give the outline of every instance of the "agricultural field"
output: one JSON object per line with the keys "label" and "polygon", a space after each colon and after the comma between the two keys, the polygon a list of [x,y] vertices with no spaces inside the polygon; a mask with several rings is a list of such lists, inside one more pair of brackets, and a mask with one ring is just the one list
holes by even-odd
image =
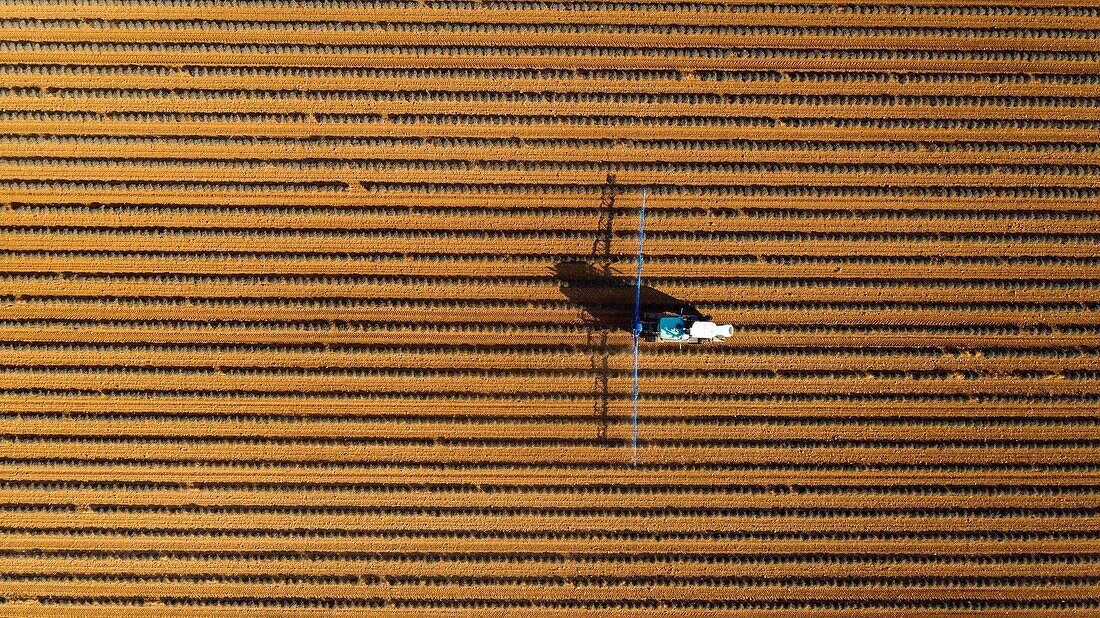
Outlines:
{"label": "agricultural field", "polygon": [[[1100,5],[1076,0],[900,0],[896,3],[751,0],[0,0],[0,616],[484,615],[695,616],[1085,616],[1100,610]],[[647,192],[644,282],[647,298],[682,302],[735,327],[726,343],[702,346],[641,344],[637,466],[631,465],[632,309],[642,190]]]}

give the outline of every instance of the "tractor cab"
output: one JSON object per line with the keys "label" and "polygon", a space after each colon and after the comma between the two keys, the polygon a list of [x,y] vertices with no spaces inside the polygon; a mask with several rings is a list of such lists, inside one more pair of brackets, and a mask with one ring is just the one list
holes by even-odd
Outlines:
{"label": "tractor cab", "polygon": [[642,314],[640,322],[640,337],[646,341],[676,343],[699,344],[711,342],[720,342],[732,335],[733,325],[720,325],[710,321],[701,315],[682,312],[677,313],[667,312],[651,312]]}

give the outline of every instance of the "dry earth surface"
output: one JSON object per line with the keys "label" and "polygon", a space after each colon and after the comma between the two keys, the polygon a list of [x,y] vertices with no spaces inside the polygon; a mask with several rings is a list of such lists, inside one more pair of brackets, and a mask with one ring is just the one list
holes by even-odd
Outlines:
{"label": "dry earth surface", "polygon": [[[104,0],[39,2],[3,0],[0,15],[0,614],[27,616],[238,616],[247,614],[860,616],[1083,615],[1100,613],[1100,6],[1075,0],[848,2],[461,0]],[[649,187],[646,285],[736,326],[733,339],[720,347],[643,347],[639,465],[630,468],[630,336],[593,316],[620,309],[634,267],[641,188]],[[586,260],[604,279],[561,285],[556,266]]]}

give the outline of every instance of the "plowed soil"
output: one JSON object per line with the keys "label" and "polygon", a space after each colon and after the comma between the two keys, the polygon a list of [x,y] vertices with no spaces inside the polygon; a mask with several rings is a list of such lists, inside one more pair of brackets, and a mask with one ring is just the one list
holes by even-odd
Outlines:
{"label": "plowed soil", "polygon": [[[0,1],[0,616],[126,616],[369,615],[1085,616],[1100,612],[1100,5],[1077,1],[907,0],[901,3],[600,0],[230,0]],[[735,327],[723,346],[642,346],[638,466],[631,467],[631,336],[599,316],[629,310],[642,189],[648,189],[645,285]],[[599,279],[563,282],[557,267],[588,262]]]}

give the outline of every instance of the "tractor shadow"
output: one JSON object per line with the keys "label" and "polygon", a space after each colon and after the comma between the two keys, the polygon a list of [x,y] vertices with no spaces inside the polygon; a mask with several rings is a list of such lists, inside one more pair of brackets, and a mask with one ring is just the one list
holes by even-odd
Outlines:
{"label": "tractor shadow", "polygon": [[[589,371],[593,378],[592,398],[597,440],[609,447],[608,428],[610,422],[611,378],[621,373],[610,368],[610,356],[630,347],[610,344],[610,335],[616,331],[633,332],[633,314],[635,295],[635,282],[633,278],[614,276],[610,266],[618,258],[612,251],[620,190],[614,175],[609,174],[603,187],[598,208],[598,220],[592,245],[586,259],[558,262],[552,269],[564,296],[581,309],[581,320],[587,326],[585,348],[589,357]],[[645,285],[641,293],[641,307],[643,311],[687,311],[698,313],[690,304]]]}
{"label": "tractor shadow", "polygon": [[[565,261],[554,264],[554,274],[562,292],[569,300],[583,309],[589,322],[605,330],[633,333],[633,314],[635,298],[635,279],[610,275],[583,261]],[[648,286],[642,286],[640,297],[641,312],[663,312],[668,311],[690,315],[701,315],[697,308],[690,303]]]}

